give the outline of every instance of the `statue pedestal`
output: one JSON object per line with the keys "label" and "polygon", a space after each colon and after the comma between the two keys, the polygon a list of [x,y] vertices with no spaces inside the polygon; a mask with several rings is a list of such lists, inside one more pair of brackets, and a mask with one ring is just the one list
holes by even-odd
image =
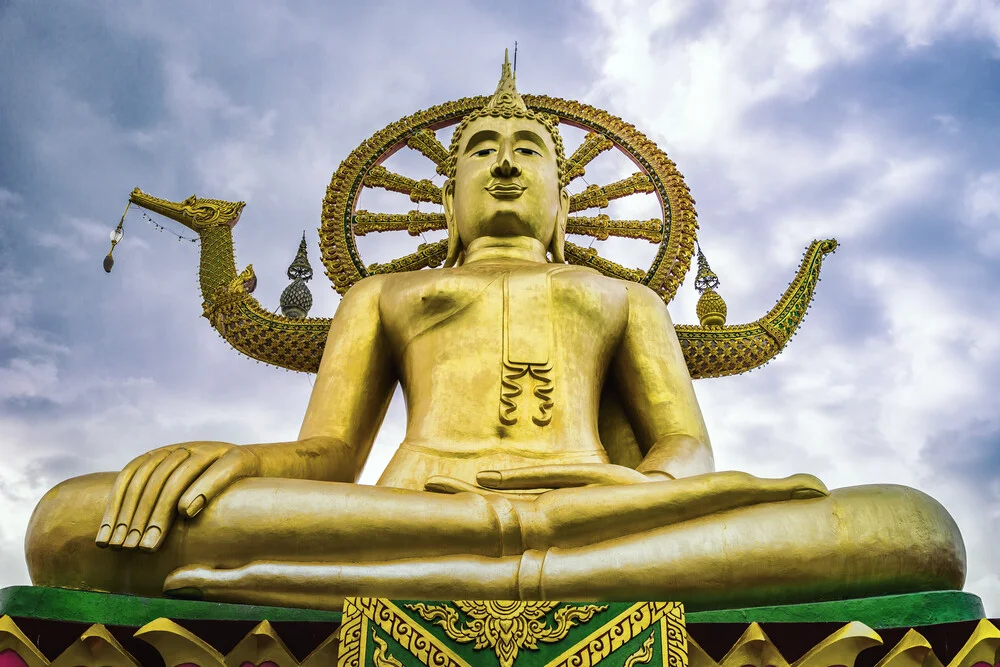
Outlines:
{"label": "statue pedestal", "polygon": [[675,667],[830,667],[837,664],[846,667],[969,667],[1000,664],[1000,630],[983,616],[981,600],[972,594],[950,591],[807,604],[684,613],[682,605],[667,602],[615,603],[495,603],[390,601],[378,599],[354,599],[340,612],[138,597],[37,587],[13,587],[0,590],[0,667],[48,665],[218,665],[296,667],[349,664],[391,667],[429,664],[511,667],[553,665],[668,665]]}

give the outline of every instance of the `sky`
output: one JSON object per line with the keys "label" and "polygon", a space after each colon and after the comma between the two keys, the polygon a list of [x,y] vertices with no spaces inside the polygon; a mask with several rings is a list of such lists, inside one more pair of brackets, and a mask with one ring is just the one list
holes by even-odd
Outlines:
{"label": "sky", "polygon": [[[339,299],[320,269],[317,231],[325,188],[340,161],[368,136],[402,116],[455,98],[492,92],[505,49],[518,42],[518,86],[522,93],[548,94],[601,107],[640,128],[677,163],[697,203],[702,248],[719,277],[731,324],[756,320],[771,307],[793,276],[802,252],[812,239],[836,237],[842,245],[826,262],[813,306],[798,334],[772,364],[742,376],[695,381],[719,467],[772,477],[811,471],[832,488],[871,483],[906,484],[934,496],[950,510],[964,534],[970,566],[966,589],[984,598],[989,616],[1000,616],[1000,212],[1000,3],[988,0],[744,0],[449,2],[56,2],[0,0],[0,321],[0,586],[28,584],[22,541],[31,511],[43,492],[61,480],[96,470],[115,470],[154,446],[199,439],[247,444],[295,439],[313,378],[253,362],[230,348],[203,319],[197,283],[198,247],[169,233],[188,231],[156,216],[165,233],[131,210],[110,276],[100,266],[132,187],[172,200],[201,196],[248,202],[235,234],[238,268],[254,263],[263,307],[274,309],[303,231],[314,268],[312,316],[333,316]],[[361,481],[372,484],[404,435],[404,405],[396,396]],[[597,243],[608,258],[644,269],[656,248],[639,240]],[[422,239],[366,236],[359,244],[371,262],[407,253]],[[607,153],[587,168],[587,182],[606,183],[635,171],[622,156]],[[693,270],[670,307],[675,323],[696,323]],[[650,196],[639,195],[612,205],[610,214],[646,218],[658,211]],[[424,158],[405,151],[387,165],[418,179],[434,175]],[[366,192],[358,208],[404,211],[413,208],[407,199]],[[565,131],[569,152],[583,135]]]}

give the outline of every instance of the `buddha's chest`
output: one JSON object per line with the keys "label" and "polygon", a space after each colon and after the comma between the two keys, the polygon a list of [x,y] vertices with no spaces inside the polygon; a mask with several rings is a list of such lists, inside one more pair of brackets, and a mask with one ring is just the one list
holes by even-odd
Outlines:
{"label": "buddha's chest", "polygon": [[546,359],[564,354],[594,354],[596,349],[615,345],[622,335],[627,318],[627,292],[620,283],[590,271],[567,266],[499,270],[494,267],[465,267],[448,270],[425,271],[403,275],[383,292],[380,306],[382,319],[394,348],[400,352],[422,339],[421,347],[456,347],[476,356],[493,349],[514,363],[544,363]]}

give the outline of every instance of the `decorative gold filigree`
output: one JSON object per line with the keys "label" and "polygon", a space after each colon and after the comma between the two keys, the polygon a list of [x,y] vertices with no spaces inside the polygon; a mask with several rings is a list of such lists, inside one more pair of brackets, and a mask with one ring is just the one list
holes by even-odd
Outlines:
{"label": "decorative gold filigree", "polygon": [[374,667],[403,667],[403,664],[388,653],[388,647],[387,642],[380,637],[376,635],[372,637],[376,647],[372,655]]}
{"label": "decorative gold filigree", "polygon": [[823,259],[837,248],[837,242],[831,239],[813,242],[807,249],[795,277],[777,303],[765,316],[754,322],[736,325],[718,326],[676,325],[675,329],[691,376],[695,378],[728,376],[748,371],[767,363],[783,349],[805,317],[818,281]]}
{"label": "decorative gold filigree", "polygon": [[[358,655],[364,657],[365,645],[368,624],[373,624],[387,634],[422,665],[433,665],[437,667],[471,667],[452,650],[426,629],[413,621],[392,601],[379,598],[356,598],[350,617],[345,603],[344,618],[345,625],[355,616],[361,619],[361,631],[357,638],[341,634],[341,650],[352,654],[359,643]],[[338,667],[352,667],[360,663],[356,662],[345,663],[340,661]]]}
{"label": "decorative gold filigree", "polygon": [[565,253],[567,261],[572,264],[593,268],[610,277],[637,282],[642,282],[646,274],[640,269],[628,269],[599,255],[595,249],[582,247],[567,241],[565,245]]}
{"label": "decorative gold filigree", "polygon": [[[636,192],[655,192],[664,211],[660,245],[649,271],[626,272],[612,262],[591,261],[586,264],[624,279],[638,279],[653,289],[669,302],[681,283],[690,265],[697,226],[693,203],[688,190],[674,164],[660,149],[632,126],[604,111],[581,103],[543,96],[523,95],[522,99],[529,110],[600,135],[620,149],[644,170],[645,174],[630,177],[601,189],[598,203]],[[401,145],[408,145],[415,132],[437,128],[459,121],[485,106],[490,98],[482,96],[452,101],[408,116],[378,131],[356,149],[343,161],[331,180],[324,203],[320,236],[326,272],[342,294],[355,282],[369,273],[356,248],[353,229],[355,202],[368,174]],[[603,146],[607,143],[592,139],[589,149]],[[406,193],[411,193],[417,181],[412,181]],[[578,205],[585,203],[580,194],[576,196]],[[449,173],[446,164],[441,173]]]}
{"label": "decorative gold filigree", "polygon": [[368,275],[374,275],[384,273],[394,273],[418,270],[427,267],[438,267],[443,262],[447,252],[447,239],[432,243],[423,243],[419,245],[417,251],[405,256],[384,264],[374,263],[367,267]]}
{"label": "decorative gold filigree", "polygon": [[[256,278],[251,264],[237,275],[230,224],[242,209],[242,203],[198,198],[195,209],[204,210],[206,201],[220,203],[214,210],[229,213],[209,216],[216,223],[197,229],[201,242],[200,279],[205,316],[229,344],[251,358],[294,371],[317,372],[331,321],[327,318],[290,319],[264,309],[251,294]],[[775,306],[762,319],[746,324],[712,327],[677,325],[675,329],[692,378],[720,377],[749,371],[766,363],[782,349],[804,318],[818,280],[823,259],[837,248],[836,240],[814,241],[808,248],[795,277]],[[570,263],[591,267],[609,276],[642,283],[647,275],[639,269],[628,269],[601,257],[595,251],[566,242],[566,256]],[[440,265],[447,251],[446,241],[421,245],[417,252],[384,265],[375,264],[365,273],[401,271]],[[146,195],[137,189],[131,195],[132,202],[179,221],[184,216],[183,205]],[[354,280],[347,275],[340,280]]]}
{"label": "decorative gold filigree", "polygon": [[344,605],[342,619],[342,624],[339,631],[339,650],[337,663],[338,667],[359,667],[364,647],[363,640],[367,631],[366,626],[366,620],[357,603],[355,598],[347,598]]}
{"label": "decorative gold filigree", "polygon": [[576,212],[592,208],[604,208],[608,206],[610,201],[638,193],[651,193],[655,191],[655,187],[650,176],[641,172],[637,172],[630,176],[605,186],[590,185],[583,192],[570,196],[570,212]]}
{"label": "decorative gold filigree", "polygon": [[438,166],[442,165],[448,160],[448,150],[437,139],[433,131],[427,128],[421,128],[413,133],[407,141],[407,147],[418,151]]}
{"label": "decorative gold filigree", "polygon": [[634,667],[641,664],[646,664],[650,662],[654,654],[653,648],[655,641],[655,634],[651,633],[638,650],[628,657],[622,667]]}
{"label": "decorative gold filigree", "polygon": [[364,210],[359,210],[354,217],[354,232],[356,236],[362,236],[371,232],[406,231],[412,236],[417,236],[427,231],[443,230],[447,228],[445,217],[443,213],[427,213],[413,210],[405,214],[372,213]]}
{"label": "decorative gold filigree", "polygon": [[655,243],[661,242],[663,237],[663,222],[659,217],[646,220],[620,220],[612,219],[606,214],[600,214],[592,217],[582,216],[573,216],[568,218],[566,232],[574,234],[588,235],[600,240],[605,240],[612,236],[645,240]]}
{"label": "decorative gold filigree", "polygon": [[663,664],[672,667],[687,667],[687,635],[684,619],[683,604],[672,602],[641,602],[633,605],[548,663],[547,667],[576,667],[582,665],[595,665],[639,636],[649,628],[659,623],[659,634],[664,644],[660,646],[664,657]]}
{"label": "decorative gold filigree", "polygon": [[465,625],[459,626],[460,619],[457,610],[447,605],[406,604],[407,608],[417,612],[421,617],[442,627],[449,638],[460,643],[474,643],[474,649],[492,648],[496,654],[501,667],[511,667],[522,648],[537,650],[539,642],[553,643],[562,640],[573,626],[589,621],[596,613],[606,610],[606,605],[563,606],[552,615],[555,626],[550,626],[545,617],[561,603],[550,601],[454,601],[454,605],[471,618]]}
{"label": "decorative gold filigree", "polygon": [[571,180],[584,175],[586,166],[601,153],[610,149],[614,146],[613,142],[605,136],[596,132],[588,132],[581,144],[567,161],[567,176]]}
{"label": "decorative gold filigree", "polygon": [[428,179],[417,180],[411,179],[391,171],[379,165],[374,165],[369,170],[364,179],[364,184],[369,187],[376,187],[403,194],[408,195],[414,203],[425,202],[442,204],[442,191]]}
{"label": "decorative gold filigree", "polygon": [[246,202],[233,202],[215,199],[201,198],[194,195],[179,203],[157,198],[142,192],[137,186],[130,195],[130,201],[137,205],[163,215],[183,224],[194,231],[199,232],[210,226],[225,225],[231,227],[237,223]]}

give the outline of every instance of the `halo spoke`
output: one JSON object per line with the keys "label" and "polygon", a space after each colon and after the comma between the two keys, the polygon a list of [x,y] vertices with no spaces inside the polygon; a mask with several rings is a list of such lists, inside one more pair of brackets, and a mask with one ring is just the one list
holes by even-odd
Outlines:
{"label": "halo spoke", "polygon": [[584,248],[566,240],[565,247],[565,254],[567,261],[573,264],[594,268],[607,276],[636,282],[640,282],[645,279],[646,272],[640,269],[629,269],[598,255],[596,250],[592,248]]}
{"label": "halo spoke", "polygon": [[605,151],[611,149],[614,145],[612,141],[603,135],[595,132],[589,132],[581,144],[567,161],[568,175],[570,180],[577,178],[585,174],[585,167],[600,154]]}
{"label": "halo spoke", "polygon": [[407,147],[418,151],[437,165],[440,166],[448,159],[448,150],[438,141],[434,132],[427,128],[423,128],[414,132],[407,141]]}
{"label": "halo spoke", "polygon": [[375,263],[368,266],[367,271],[368,275],[413,271],[429,267],[437,267],[443,262],[447,254],[447,239],[436,242],[420,244],[416,252],[393,260],[384,264]]}
{"label": "halo spoke", "polygon": [[600,240],[605,240],[610,236],[646,240],[652,243],[660,243],[663,238],[663,220],[659,218],[653,218],[646,220],[623,220],[611,219],[607,214],[600,214],[594,217],[574,216],[568,218],[566,231],[573,234],[588,235]]}
{"label": "halo spoke", "polygon": [[647,193],[653,193],[655,188],[649,176],[641,172],[636,172],[631,176],[602,187],[594,185],[589,186],[583,191],[570,197],[570,212],[575,212],[592,208],[602,208],[607,207],[610,200],[621,198],[640,192]]}
{"label": "halo spoke", "polygon": [[371,187],[376,187],[403,194],[409,195],[410,199],[415,203],[424,202],[442,204],[442,193],[440,188],[427,179],[417,181],[388,170],[380,165],[375,165],[370,168],[364,178],[364,185]]}
{"label": "halo spoke", "polygon": [[445,230],[447,226],[445,217],[443,213],[429,213],[412,210],[405,214],[374,213],[364,210],[359,210],[353,217],[353,227],[355,236],[362,236],[372,232],[407,231],[410,236],[417,236],[424,232],[429,231]]}
{"label": "halo spoke", "polygon": [[[591,186],[570,197],[570,213],[576,213],[567,222],[567,232],[602,239],[617,237],[646,240],[660,245],[648,270],[629,269],[599,256],[596,250],[567,243],[566,258],[573,263],[594,268],[607,275],[646,284],[669,303],[689,269],[697,232],[694,202],[675,164],[651,141],[631,125],[607,112],[576,101],[528,94],[522,98],[530,110],[555,116],[559,122],[586,132],[584,139],[568,159],[564,176],[577,177],[603,152],[617,148],[643,171],[605,186]],[[323,205],[320,241],[327,274],[340,294],[368,274],[414,270],[442,264],[447,254],[447,242],[425,243],[413,254],[382,264],[367,265],[355,240],[366,234],[388,231],[406,231],[411,234],[444,229],[439,212],[375,213],[355,209],[364,188],[379,188],[404,194],[414,202],[442,203],[442,188],[430,180],[408,178],[381,166],[381,162],[404,146],[418,152],[437,165],[439,173],[451,158],[435,134],[444,128],[461,122],[464,117],[487,104],[491,98],[480,96],[454,100],[414,113],[376,132],[343,160],[331,180]],[[658,220],[612,220],[603,209],[610,201],[640,192],[655,193],[663,216]]]}

